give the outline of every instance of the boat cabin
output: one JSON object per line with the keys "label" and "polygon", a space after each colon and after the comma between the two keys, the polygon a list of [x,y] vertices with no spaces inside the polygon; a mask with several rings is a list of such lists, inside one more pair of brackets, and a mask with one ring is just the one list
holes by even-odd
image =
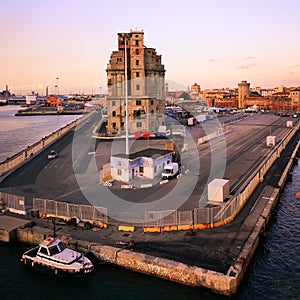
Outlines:
{"label": "boat cabin", "polygon": [[56,240],[53,238],[49,237],[43,241],[40,245],[38,252],[38,254],[43,254],[48,256],[52,256],[57,254],[61,252],[66,248],[61,240]]}

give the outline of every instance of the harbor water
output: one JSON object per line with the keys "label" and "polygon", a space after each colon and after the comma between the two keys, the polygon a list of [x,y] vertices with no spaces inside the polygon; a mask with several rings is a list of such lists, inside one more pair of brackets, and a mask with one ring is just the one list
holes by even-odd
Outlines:
{"label": "harbor water", "polygon": [[0,106],[0,139],[1,137],[0,146],[0,162],[10,157],[36,142],[74,120],[80,118],[80,115],[55,115],[51,116],[47,115],[43,116],[28,116],[16,117],[15,113],[22,107],[18,106]]}
{"label": "harbor water", "polygon": [[[189,287],[153,277],[129,271],[107,264],[96,264],[95,270],[89,277],[82,279],[61,279],[49,276],[24,268],[20,263],[20,258],[23,252],[27,249],[27,245],[0,243],[0,272],[1,284],[0,299],[51,299],[55,298],[74,299],[190,299],[228,299],[228,297],[217,295],[205,289]],[[258,248],[237,294],[232,299],[300,299],[300,200],[294,196],[300,189],[300,165],[296,165],[293,169],[293,182],[288,182],[281,196],[264,238]],[[20,108],[15,106],[2,106],[0,110],[0,161],[2,161],[80,116],[45,116],[15,117],[14,113]]]}

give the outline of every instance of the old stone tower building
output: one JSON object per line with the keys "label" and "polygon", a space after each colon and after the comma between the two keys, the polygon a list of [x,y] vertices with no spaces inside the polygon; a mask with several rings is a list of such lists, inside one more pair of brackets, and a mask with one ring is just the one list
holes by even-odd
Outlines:
{"label": "old stone tower building", "polygon": [[165,94],[164,90],[165,82],[165,71],[164,66],[161,61],[161,55],[157,55],[155,49],[145,47],[144,42],[144,32],[141,30],[132,30],[128,33],[118,33],[118,50],[112,52],[107,68],[107,79],[108,89],[107,108],[108,114],[107,135],[123,134],[125,130],[126,115],[125,104],[125,44],[127,55],[127,79],[128,101],[128,130],[130,133],[139,132],[152,132],[156,131],[159,125],[163,125],[164,121]]}
{"label": "old stone tower building", "polygon": [[238,108],[244,108],[244,102],[245,98],[249,97],[250,95],[250,83],[246,82],[248,81],[243,81],[240,83],[238,83]]}

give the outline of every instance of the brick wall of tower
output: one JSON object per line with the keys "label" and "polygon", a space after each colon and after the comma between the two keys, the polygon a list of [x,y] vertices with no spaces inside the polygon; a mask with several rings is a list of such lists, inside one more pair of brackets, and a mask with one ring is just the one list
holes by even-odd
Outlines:
{"label": "brick wall of tower", "polygon": [[144,32],[132,32],[130,39],[130,59],[131,69],[130,67],[131,80],[130,84],[131,88],[131,96],[137,97],[146,96],[145,87],[145,74],[144,51]]}

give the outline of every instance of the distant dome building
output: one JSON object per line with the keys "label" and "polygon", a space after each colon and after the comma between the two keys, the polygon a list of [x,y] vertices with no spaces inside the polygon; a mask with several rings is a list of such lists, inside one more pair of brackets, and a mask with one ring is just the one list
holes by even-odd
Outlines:
{"label": "distant dome building", "polygon": [[201,90],[200,85],[196,83],[194,83],[191,87],[191,92],[193,92],[199,94]]}
{"label": "distant dome building", "polygon": [[190,97],[190,99],[197,100],[195,99],[199,99],[200,96],[199,95],[201,91],[200,85],[195,82],[191,87],[191,92],[189,93]]}

